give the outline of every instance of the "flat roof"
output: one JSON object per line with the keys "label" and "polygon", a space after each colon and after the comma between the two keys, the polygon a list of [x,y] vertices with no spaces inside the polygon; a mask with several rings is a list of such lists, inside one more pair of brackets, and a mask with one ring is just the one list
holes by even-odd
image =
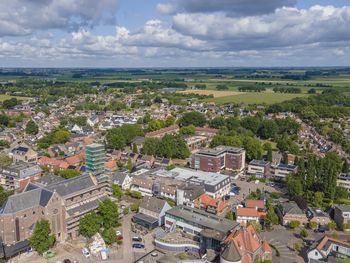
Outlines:
{"label": "flat roof", "polygon": [[178,180],[185,181],[203,182],[208,185],[216,185],[221,182],[227,179],[229,179],[229,176],[223,174],[208,172],[201,171],[188,169],[180,168],[177,167],[169,171],[165,170],[162,170],[155,174],[160,174],[163,176],[167,177],[171,177]]}
{"label": "flat roof", "polygon": [[257,160],[253,159],[255,160],[250,161],[249,165],[264,166],[268,165],[269,163],[268,161],[262,160]]}
{"label": "flat roof", "polygon": [[186,220],[185,221],[193,223],[199,225],[204,229],[208,228],[225,234],[240,225],[238,222],[230,220],[211,214],[199,209],[193,208],[186,206],[181,205],[174,207],[165,213],[179,218]]}
{"label": "flat roof", "polygon": [[212,148],[208,148],[200,150],[197,154],[210,155],[216,156],[217,155],[221,154],[225,152],[238,153],[240,153],[245,150],[242,148],[233,147],[223,146],[217,146],[217,147],[210,149]]}

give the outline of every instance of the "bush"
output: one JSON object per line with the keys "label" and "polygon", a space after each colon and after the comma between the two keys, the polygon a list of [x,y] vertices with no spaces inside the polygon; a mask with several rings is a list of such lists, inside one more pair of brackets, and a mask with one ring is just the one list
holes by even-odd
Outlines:
{"label": "bush", "polygon": [[331,230],[335,230],[336,228],[336,224],[332,219],[332,221],[328,223],[328,228]]}
{"label": "bush", "polygon": [[305,229],[301,230],[300,235],[300,236],[304,238],[308,237],[308,233]]}
{"label": "bush", "polygon": [[301,244],[299,242],[295,242],[293,245],[293,249],[298,252],[300,252],[301,248]]}
{"label": "bush", "polygon": [[310,229],[316,229],[318,225],[316,222],[312,221],[311,222],[310,221],[308,225]]}
{"label": "bush", "polygon": [[350,229],[350,224],[348,223],[346,223],[342,225],[342,229],[343,231],[346,230]]}
{"label": "bush", "polygon": [[271,198],[274,199],[279,199],[280,197],[280,193],[276,192],[272,192],[270,195]]}
{"label": "bush", "polygon": [[300,221],[294,220],[289,223],[289,227],[292,229],[294,229],[300,226]]}

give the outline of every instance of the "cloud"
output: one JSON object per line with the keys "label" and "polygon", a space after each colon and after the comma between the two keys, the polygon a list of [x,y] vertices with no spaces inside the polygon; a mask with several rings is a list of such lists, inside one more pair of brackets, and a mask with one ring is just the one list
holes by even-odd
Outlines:
{"label": "cloud", "polygon": [[118,5],[118,0],[100,0],[96,1],[76,0],[12,0],[10,1],[0,1],[0,36],[15,35],[25,35],[31,33],[35,30],[46,29],[58,29],[71,30],[76,29],[82,26],[93,26],[101,22],[106,23],[115,23],[115,16]]}
{"label": "cloud", "polygon": [[170,3],[162,4],[158,4],[157,9],[160,12],[166,14],[174,14],[175,12],[196,13],[202,13],[223,12],[232,16],[245,16],[265,14],[274,12],[278,8],[284,7],[295,6],[297,0],[214,0],[177,0]]}
{"label": "cloud", "polygon": [[173,17],[173,28],[181,34],[189,36],[203,40],[213,44],[217,49],[236,50],[252,49],[271,48],[323,42],[350,41],[350,30],[348,26],[350,23],[350,7],[336,8],[332,6],[314,6],[309,9],[301,9],[284,7],[276,10],[273,14],[235,18],[226,16],[222,13],[204,14],[189,14],[185,13],[177,14]]}

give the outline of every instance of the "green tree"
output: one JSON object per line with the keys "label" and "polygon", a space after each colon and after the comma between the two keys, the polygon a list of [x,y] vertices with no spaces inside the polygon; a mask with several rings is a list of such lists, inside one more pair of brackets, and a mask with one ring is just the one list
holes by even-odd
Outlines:
{"label": "green tree", "polygon": [[260,159],[262,158],[263,149],[259,140],[252,137],[245,137],[243,140],[243,146],[246,151],[247,160]]}
{"label": "green tree", "polygon": [[300,221],[296,220],[292,220],[289,224],[289,227],[292,229],[298,228],[300,225]]}
{"label": "green tree", "polygon": [[269,227],[271,227],[271,225],[277,225],[279,223],[279,219],[276,213],[272,204],[272,203],[271,199],[268,199],[266,204],[267,210],[267,215],[265,221],[266,225]]}
{"label": "green tree", "polygon": [[155,131],[165,127],[165,125],[164,121],[160,120],[151,120],[148,124],[148,130],[151,131]]}
{"label": "green tree", "polygon": [[109,228],[104,229],[103,233],[102,231],[102,236],[104,240],[106,243],[106,244],[110,245],[116,242],[117,240],[116,234],[115,230],[111,227]]}
{"label": "green tree", "polygon": [[348,159],[344,159],[343,161],[342,172],[345,173],[349,173],[349,166],[347,160]]}
{"label": "green tree", "polygon": [[328,223],[328,226],[329,230],[335,230],[336,228],[336,224],[332,219],[332,221]]}
{"label": "green tree", "polygon": [[313,221],[310,221],[308,225],[310,229],[316,229],[318,225],[317,222]]}
{"label": "green tree", "polygon": [[87,237],[91,237],[97,233],[101,227],[102,223],[102,218],[94,212],[92,212],[86,215],[80,219],[79,226],[79,233],[84,236]]}
{"label": "green tree", "polygon": [[112,187],[112,194],[119,199],[123,196],[123,192],[120,186],[116,184],[113,184]]}
{"label": "green tree", "polygon": [[288,193],[290,197],[301,196],[303,195],[303,186],[301,181],[300,178],[294,175],[288,175],[286,178],[287,187]]}
{"label": "green tree", "polygon": [[322,207],[323,205],[324,193],[322,192],[315,192],[314,196],[314,200],[313,202],[315,207]]}
{"label": "green tree", "polygon": [[246,117],[241,120],[241,126],[248,130],[252,131],[256,135],[260,126],[260,119],[256,117]]}
{"label": "green tree", "polygon": [[39,131],[38,125],[32,120],[31,120],[27,123],[25,131],[28,135],[29,134],[36,135]]}
{"label": "green tree", "polygon": [[115,129],[111,129],[107,131],[106,137],[107,143],[107,147],[114,149],[121,150],[125,148],[126,144],[126,140],[122,133],[120,129],[116,128]]}
{"label": "green tree", "polygon": [[174,116],[168,116],[165,121],[165,126],[168,127],[172,125],[174,125],[176,120]]}
{"label": "green tree", "polygon": [[69,179],[80,175],[80,172],[78,170],[72,169],[67,169],[65,170],[57,170],[56,169],[55,174],[60,176],[66,179]]}
{"label": "green tree", "polygon": [[34,231],[32,235],[29,240],[31,247],[32,247],[41,255],[54,245],[55,241],[55,237],[51,232],[49,224],[49,221],[43,219],[36,222]]}
{"label": "green tree", "polygon": [[274,120],[263,120],[260,125],[259,128],[258,133],[261,138],[266,139],[272,138],[275,137],[278,129],[278,127]]}
{"label": "green tree", "polygon": [[233,221],[237,219],[236,218],[235,213],[230,210],[230,211],[227,212],[225,216],[225,218]]}
{"label": "green tree", "polygon": [[102,219],[102,223],[104,227],[105,228],[116,227],[118,224],[119,215],[118,212],[118,208],[116,204],[112,201],[109,199],[105,199],[104,201],[99,204],[98,211]]}
{"label": "green tree", "polygon": [[206,123],[207,121],[205,115],[202,113],[194,111],[190,112],[187,112],[181,117],[179,121],[179,125],[182,127],[183,126],[193,125],[196,127],[203,127]]}
{"label": "green tree", "polygon": [[320,177],[322,184],[322,189],[325,195],[325,197],[329,198],[332,200],[336,199],[335,198],[335,194],[337,181],[337,177],[341,171],[342,166],[342,162],[339,156],[334,152],[329,152],[331,153],[327,153],[325,157],[320,160],[318,173],[320,174],[321,178]]}
{"label": "green tree", "polygon": [[9,126],[10,120],[9,116],[8,116],[4,114],[0,114],[0,125],[2,126],[6,126],[7,128],[8,124]]}
{"label": "green tree", "polygon": [[130,157],[129,156],[127,163],[127,169],[131,172],[133,168],[133,163]]}
{"label": "green tree", "polygon": [[195,126],[193,125],[187,125],[189,126],[184,126],[180,128],[180,133],[183,135],[194,135],[195,133]]}
{"label": "green tree", "polygon": [[12,163],[12,160],[8,155],[0,153],[0,168],[2,168],[8,166]]}
{"label": "green tree", "polygon": [[220,91],[227,90],[229,89],[227,85],[224,85],[220,84],[222,85],[218,85],[217,84],[216,89]]}
{"label": "green tree", "polygon": [[137,144],[134,143],[132,148],[133,152],[134,153],[138,153],[138,149]]}
{"label": "green tree", "polygon": [[304,238],[308,237],[308,233],[307,230],[303,229],[300,231],[300,236]]}

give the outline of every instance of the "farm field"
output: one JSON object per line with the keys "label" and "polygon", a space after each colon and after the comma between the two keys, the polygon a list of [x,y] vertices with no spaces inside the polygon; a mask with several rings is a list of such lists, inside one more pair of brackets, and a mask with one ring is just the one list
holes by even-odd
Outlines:
{"label": "farm field", "polygon": [[301,97],[310,96],[307,94],[302,94],[270,93],[261,93],[254,92],[250,93],[241,93],[234,95],[230,96],[213,98],[209,99],[205,99],[204,101],[209,102],[215,102],[216,104],[235,103],[255,104],[262,103],[271,104],[281,102],[292,99],[297,97]]}
{"label": "farm field", "polygon": [[207,90],[187,90],[185,91],[179,91],[179,93],[187,94],[191,94],[208,95],[213,95],[214,98],[218,98],[230,96],[234,96],[244,94],[244,92],[226,91]]}
{"label": "farm field", "polygon": [[19,100],[27,100],[28,98],[28,97],[12,96],[4,94],[0,94],[0,102],[4,102],[2,101],[7,100],[13,98],[17,98]]}

